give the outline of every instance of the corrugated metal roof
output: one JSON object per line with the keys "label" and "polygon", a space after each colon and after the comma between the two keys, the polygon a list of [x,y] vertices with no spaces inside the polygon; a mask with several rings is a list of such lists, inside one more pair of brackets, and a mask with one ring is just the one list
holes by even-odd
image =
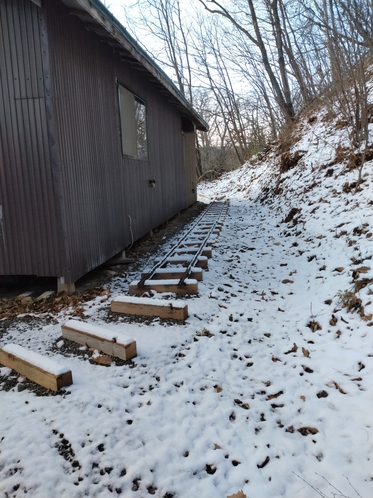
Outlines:
{"label": "corrugated metal roof", "polygon": [[172,104],[178,108],[180,113],[191,120],[200,131],[208,131],[208,125],[194,109],[185,97],[166,74],[136,41],[105,6],[98,0],[62,0],[69,8],[71,14],[78,16],[88,29],[96,32],[100,36],[102,41],[112,45],[114,49],[118,50],[124,58],[128,60],[141,71],[147,73],[147,76],[158,84],[159,89],[165,93]]}

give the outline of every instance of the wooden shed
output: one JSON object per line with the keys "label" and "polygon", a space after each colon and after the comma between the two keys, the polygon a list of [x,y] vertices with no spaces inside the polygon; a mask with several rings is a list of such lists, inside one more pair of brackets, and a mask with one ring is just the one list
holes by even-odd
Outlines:
{"label": "wooden shed", "polygon": [[72,288],[77,279],[123,250],[132,242],[195,202],[196,198],[195,129],[206,130],[206,124],[165,74],[103,5],[99,0],[0,0],[0,224],[0,275],[31,275],[57,277],[59,289]]}

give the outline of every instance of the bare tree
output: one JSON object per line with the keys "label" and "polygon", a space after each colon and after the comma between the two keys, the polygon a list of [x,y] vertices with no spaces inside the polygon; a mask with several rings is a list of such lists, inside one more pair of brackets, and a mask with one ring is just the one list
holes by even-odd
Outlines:
{"label": "bare tree", "polygon": [[125,9],[125,14],[129,28],[135,37],[140,41],[148,36],[158,39],[158,44],[148,48],[154,58],[163,66],[170,69],[175,77],[177,85],[181,93],[191,102],[193,98],[192,87],[192,78],[191,59],[189,51],[189,46],[188,33],[190,29],[188,18],[184,15],[180,0],[137,0],[130,9]]}
{"label": "bare tree", "polygon": [[[370,0],[362,0],[349,2],[333,0],[323,0],[322,4],[316,1],[310,5],[307,1],[307,16],[323,35],[325,45],[329,58],[329,70],[324,79],[326,84],[323,90],[326,104],[332,107],[335,112],[340,115],[341,121],[351,128],[350,134],[352,145],[357,152],[352,153],[349,163],[358,169],[357,188],[362,181],[362,173],[365,161],[368,145],[369,132],[368,127],[370,119],[368,93],[368,81],[371,76],[368,67],[371,61],[373,44],[366,34],[366,26],[372,24],[373,4]],[[357,17],[364,14],[368,24],[361,23],[357,29]]]}
{"label": "bare tree", "polygon": [[[284,38],[282,34],[282,27],[280,21],[278,0],[264,1],[264,14],[269,18],[266,26],[261,25],[253,0],[246,0],[247,6],[241,2],[233,4],[238,7],[229,10],[216,0],[199,0],[206,10],[211,13],[218,15],[224,18],[232,24],[236,30],[240,31],[258,50],[261,56],[261,61],[268,76],[273,93],[283,115],[286,120],[292,120],[295,115],[291,92],[291,85],[284,55]],[[267,39],[272,30],[272,40]],[[273,50],[275,53],[275,58],[270,54]],[[242,22],[247,19],[247,23]]]}

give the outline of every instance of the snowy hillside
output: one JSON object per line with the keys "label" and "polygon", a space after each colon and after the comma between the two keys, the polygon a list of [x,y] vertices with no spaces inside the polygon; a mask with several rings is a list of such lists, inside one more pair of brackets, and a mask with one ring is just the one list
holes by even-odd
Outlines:
{"label": "snowy hillside", "polygon": [[[129,269],[127,274],[110,280],[110,300],[103,296],[85,304],[82,320],[128,334],[137,341],[138,355],[131,364],[112,363],[110,367],[89,363],[91,353],[83,348],[78,355],[61,337],[61,326],[74,312],[73,308],[53,316],[34,316],[11,323],[3,334],[0,346],[12,341],[56,359],[73,371],[74,384],[61,396],[38,396],[28,387],[20,389],[25,382],[5,368],[0,369],[1,402],[0,407],[0,497],[102,497],[225,498],[231,495],[254,498],[372,497],[373,493],[372,441],[373,377],[373,160],[364,165],[362,186],[356,191],[357,170],[347,166],[357,151],[350,150],[347,129],[325,121],[322,114],[310,117],[293,132],[301,138],[281,156],[275,147],[260,159],[199,188],[200,201],[226,197],[230,202],[229,214],[215,246],[197,296],[187,298],[190,316],[183,325],[157,319],[140,321],[124,317],[115,318],[109,311],[111,298],[128,291],[128,284],[139,274]],[[6,388],[13,377],[15,387]]]}

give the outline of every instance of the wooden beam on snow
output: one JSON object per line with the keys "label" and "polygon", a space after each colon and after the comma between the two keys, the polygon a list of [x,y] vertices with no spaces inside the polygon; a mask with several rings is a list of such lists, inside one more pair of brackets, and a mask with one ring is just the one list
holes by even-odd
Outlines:
{"label": "wooden beam on snow", "polygon": [[15,344],[9,344],[0,349],[0,363],[32,381],[50,390],[57,391],[61,388],[71,385],[73,383],[71,371],[57,362],[38,353],[34,352]]}
{"label": "wooden beam on snow", "polygon": [[184,321],[188,316],[188,305],[175,301],[171,301],[158,299],[124,296],[118,296],[111,303],[111,312],[142,316],[152,316],[169,319],[180,320]]}
{"label": "wooden beam on snow", "polygon": [[133,339],[115,332],[111,330],[76,320],[69,320],[61,327],[63,337],[74,342],[96,349],[110,356],[114,356],[124,360],[129,360],[137,355],[136,343]]}

